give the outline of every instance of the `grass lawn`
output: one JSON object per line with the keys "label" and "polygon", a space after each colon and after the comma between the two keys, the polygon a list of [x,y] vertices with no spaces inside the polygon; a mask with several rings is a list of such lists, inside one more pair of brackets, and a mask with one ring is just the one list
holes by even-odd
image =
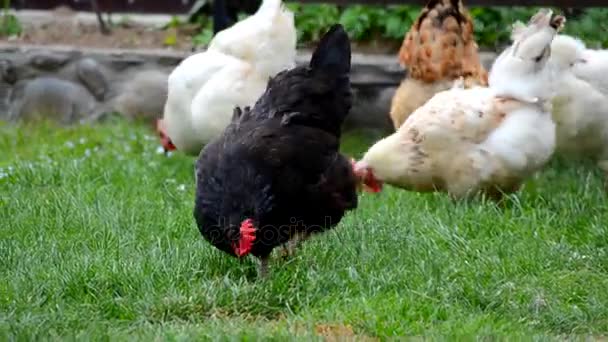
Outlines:
{"label": "grass lawn", "polygon": [[[335,230],[306,242],[293,260],[274,260],[270,263],[270,278],[255,281],[256,263],[248,259],[242,263],[217,251],[201,238],[193,219],[193,158],[175,154],[169,157],[157,153],[158,141],[147,127],[112,121],[101,126],[58,129],[45,125],[11,127],[0,123],[0,341],[77,338],[99,340],[206,339],[274,337],[278,340],[294,334],[304,339],[329,335],[366,337],[415,336],[545,336],[582,335],[599,336],[608,333],[608,209],[600,175],[590,163],[555,163],[501,207],[480,200],[457,203],[440,194],[421,195],[387,188],[381,195],[361,194],[360,208],[347,216]],[[345,136],[344,151],[358,156],[373,139],[360,133]]]}

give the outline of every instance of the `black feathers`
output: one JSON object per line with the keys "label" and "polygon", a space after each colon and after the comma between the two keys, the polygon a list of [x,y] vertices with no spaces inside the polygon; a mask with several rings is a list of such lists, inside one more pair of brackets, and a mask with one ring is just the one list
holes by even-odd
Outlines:
{"label": "black feathers", "polygon": [[351,62],[350,40],[341,25],[334,25],[330,30],[321,40],[311,59],[309,66],[303,66],[290,70],[282,72],[270,79],[266,92],[257,102],[253,111],[253,116],[262,118],[273,117],[280,117],[284,125],[298,124],[318,128],[338,137],[340,136],[341,127],[352,105],[352,96],[349,77]]}
{"label": "black feathers", "polygon": [[311,59],[310,68],[317,70],[325,70],[338,74],[346,74],[350,72],[351,66],[351,51],[349,38],[341,25],[333,25],[320,42]]}
{"label": "black feathers", "polygon": [[218,248],[235,256],[230,246],[239,239],[239,223],[248,219],[254,222],[257,234],[250,254],[264,258],[277,246],[288,241],[295,232],[311,233],[326,230],[338,224],[345,212],[357,206],[356,181],[349,161],[339,153],[339,139],[342,124],[350,109],[352,100],[349,77],[350,65],[350,42],[341,26],[334,26],[322,40],[309,65],[282,72],[270,80],[266,91],[252,108],[236,109],[231,123],[220,137],[204,148],[197,163],[197,187],[194,214],[199,229],[204,237]]}

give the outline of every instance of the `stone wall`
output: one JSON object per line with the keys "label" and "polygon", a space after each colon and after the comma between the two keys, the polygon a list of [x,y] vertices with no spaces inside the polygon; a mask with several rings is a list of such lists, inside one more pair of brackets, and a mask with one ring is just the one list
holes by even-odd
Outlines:
{"label": "stone wall", "polygon": [[185,55],[161,51],[81,50],[71,47],[52,47],[0,45],[0,114],[8,118],[32,119],[40,113],[67,124],[77,121],[94,120],[106,112],[119,111],[128,116],[158,117],[161,113],[166,95],[166,79],[171,70]]}
{"label": "stone wall", "polygon": [[[140,50],[80,49],[75,47],[19,46],[8,44],[0,44],[0,119],[34,119],[41,113],[65,124],[81,121],[95,120],[110,112],[119,112],[128,117],[149,119],[160,117],[166,96],[166,78],[171,71],[188,53],[180,52]],[[355,95],[355,105],[347,123],[351,127],[391,129],[388,113],[391,98],[405,72],[398,64],[395,56],[353,54],[352,65],[352,82]],[[297,57],[297,63],[308,63],[311,53],[303,50]],[[494,57],[490,54],[482,55],[484,64],[489,65]]]}

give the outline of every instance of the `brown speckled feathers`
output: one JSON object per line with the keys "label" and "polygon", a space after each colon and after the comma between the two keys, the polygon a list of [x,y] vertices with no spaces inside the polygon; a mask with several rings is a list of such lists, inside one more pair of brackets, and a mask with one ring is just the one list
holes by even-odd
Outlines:
{"label": "brown speckled feathers", "polygon": [[431,0],[422,11],[419,17],[413,24],[406,36],[399,52],[399,60],[401,65],[408,68],[410,77],[429,83],[447,79],[456,79],[460,77],[473,78],[483,85],[487,85],[487,73],[481,64],[473,34],[473,26],[471,18],[460,0]]}

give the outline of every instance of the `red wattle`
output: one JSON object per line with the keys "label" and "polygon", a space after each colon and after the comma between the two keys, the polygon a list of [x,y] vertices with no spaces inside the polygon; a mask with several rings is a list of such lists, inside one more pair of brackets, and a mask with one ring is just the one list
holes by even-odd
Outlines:
{"label": "red wattle", "polygon": [[246,219],[241,223],[240,232],[240,238],[238,244],[233,244],[233,249],[235,253],[238,257],[242,257],[250,253],[253,246],[253,242],[255,241],[256,237],[255,235],[256,229],[251,219]]}

